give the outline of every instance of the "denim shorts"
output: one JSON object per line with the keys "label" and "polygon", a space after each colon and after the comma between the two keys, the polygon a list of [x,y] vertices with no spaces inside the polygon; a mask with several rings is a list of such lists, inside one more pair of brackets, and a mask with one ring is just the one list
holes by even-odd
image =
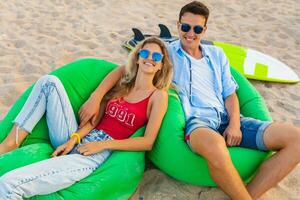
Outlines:
{"label": "denim shorts", "polygon": [[[239,146],[240,147],[241,147],[260,150],[264,151],[268,151],[263,139],[265,130],[272,122],[267,121],[263,121],[248,117],[245,117],[241,116],[240,119],[240,125],[241,125],[240,129],[242,133],[242,140]],[[186,125],[186,134],[185,138],[189,146],[191,147],[189,140],[189,135],[190,137],[191,132],[197,128],[209,128],[222,135],[225,130],[229,124],[229,121],[227,116],[223,115],[221,117],[221,122],[219,126],[215,128],[211,126],[209,122],[205,120],[202,120],[198,118],[193,119],[191,122]]]}

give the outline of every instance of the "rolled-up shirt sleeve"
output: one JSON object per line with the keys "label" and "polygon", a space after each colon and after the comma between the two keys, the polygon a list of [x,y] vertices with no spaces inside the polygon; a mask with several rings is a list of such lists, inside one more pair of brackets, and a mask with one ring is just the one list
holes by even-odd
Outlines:
{"label": "rolled-up shirt sleeve", "polygon": [[230,67],[228,59],[222,49],[220,52],[221,67],[222,73],[221,71],[222,77],[222,95],[223,99],[225,99],[232,94],[238,89],[238,85],[232,76],[230,71]]}

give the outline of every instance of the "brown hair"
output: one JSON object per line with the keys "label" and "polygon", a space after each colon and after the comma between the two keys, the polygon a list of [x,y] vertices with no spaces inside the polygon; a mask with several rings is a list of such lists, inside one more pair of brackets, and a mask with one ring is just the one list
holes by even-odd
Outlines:
{"label": "brown hair", "polygon": [[194,1],[190,3],[189,3],[182,7],[179,14],[179,22],[181,22],[181,19],[184,14],[188,12],[192,13],[196,15],[200,15],[205,17],[205,26],[206,26],[209,15],[209,9],[202,3],[198,1]]}
{"label": "brown hair", "polygon": [[130,54],[129,56],[127,65],[125,67],[125,72],[114,88],[106,95],[106,99],[117,98],[127,95],[134,86],[138,70],[138,66],[139,52],[145,45],[150,43],[154,43],[160,46],[163,56],[162,62],[162,66],[161,70],[157,71],[153,79],[153,84],[156,88],[161,89],[168,89],[171,84],[173,72],[173,68],[168,55],[167,49],[163,41],[155,37],[150,37],[140,42]]}

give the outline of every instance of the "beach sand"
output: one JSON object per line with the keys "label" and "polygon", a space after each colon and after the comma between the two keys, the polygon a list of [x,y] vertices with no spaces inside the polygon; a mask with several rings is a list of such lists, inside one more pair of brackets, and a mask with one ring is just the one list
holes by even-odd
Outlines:
{"label": "beach sand", "polygon": [[[4,117],[14,101],[18,98],[23,91],[41,76],[67,63],[83,57],[96,57],[122,64],[126,62],[128,52],[121,47],[122,43],[132,35],[131,28],[136,27],[142,29],[144,33],[159,34],[157,23],[162,23],[168,25],[172,33],[176,35],[176,24],[180,8],[190,1],[168,1],[150,0],[145,2],[136,0],[124,1],[115,0],[107,1],[96,0],[50,1],[34,0],[30,1],[18,0],[0,1],[0,120]],[[300,5],[298,0],[259,1],[233,0],[205,0],[211,11],[205,39],[226,42],[252,48],[277,58],[288,65],[300,76]],[[199,187],[186,184],[176,181],[153,168],[146,170],[140,189],[141,196],[145,199],[202,199],[210,200],[228,199],[224,193],[216,188]],[[300,84],[285,84],[251,81],[265,99],[274,121],[283,121],[300,126]],[[293,200],[300,199],[300,170],[298,166],[291,174],[263,196],[261,200],[289,199]]]}

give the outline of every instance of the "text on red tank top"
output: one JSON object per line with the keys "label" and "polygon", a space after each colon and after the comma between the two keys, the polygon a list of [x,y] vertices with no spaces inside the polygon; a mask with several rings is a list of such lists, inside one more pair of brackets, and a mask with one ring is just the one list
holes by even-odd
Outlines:
{"label": "text on red tank top", "polygon": [[141,127],[147,123],[147,110],[149,99],[152,93],[148,97],[136,103],[131,103],[126,101],[122,98],[109,100],[107,104],[104,115],[99,123],[95,129],[102,130],[108,134],[115,139],[125,139],[130,137],[137,129]]}
{"label": "text on red tank top", "polygon": [[136,116],[135,113],[130,113],[130,111],[128,111],[128,108],[124,107],[121,105],[115,102],[111,102],[111,103],[107,105],[105,113],[114,118],[118,119],[120,122],[121,123],[125,123],[125,124],[130,126],[134,126],[134,121]]}

